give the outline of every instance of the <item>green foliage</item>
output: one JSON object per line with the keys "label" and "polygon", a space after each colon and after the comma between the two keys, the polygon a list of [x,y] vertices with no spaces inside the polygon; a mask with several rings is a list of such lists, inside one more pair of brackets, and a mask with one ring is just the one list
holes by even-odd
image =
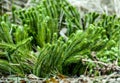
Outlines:
{"label": "green foliage", "polygon": [[80,18],[80,16],[76,9],[69,4],[68,3],[68,2],[60,0],[55,1],[51,0],[43,0],[40,5],[34,8],[31,8],[27,10],[23,10],[19,12],[16,12],[19,16],[21,19],[23,24],[27,24],[30,28],[29,34],[33,36],[34,36],[35,40],[34,38],[34,43],[40,46],[41,47],[42,47],[46,44],[45,43],[51,42],[49,43],[53,42],[51,40],[53,36],[53,33],[55,33],[59,34],[59,30],[60,32],[61,28],[66,27],[68,28],[67,36],[68,36],[76,30],[81,28],[80,25],[80,19],[74,19],[76,18]]}
{"label": "green foliage", "polygon": [[[41,77],[45,77],[52,74],[53,73],[61,73],[67,75],[79,75],[84,73],[87,66],[89,70],[89,71],[93,71],[92,68],[94,68],[96,65],[92,63],[87,63],[83,64],[82,59],[89,59],[93,60],[92,54],[90,53],[95,52],[96,52],[96,56],[99,60],[107,63],[108,62],[112,62],[116,60],[117,57],[119,59],[118,51],[119,41],[120,34],[119,36],[120,28],[120,19],[115,16],[108,16],[104,14],[91,13],[87,14],[82,18],[80,18],[80,15],[76,8],[70,5],[67,1],[63,0],[43,0],[38,6],[27,9],[13,11],[14,17],[11,21],[7,15],[5,14],[4,16],[0,17],[0,72],[7,74],[18,74],[22,75],[30,73],[32,73],[36,75]],[[68,38],[68,40],[66,40],[59,34],[62,28],[67,28],[67,32],[66,35]]]}

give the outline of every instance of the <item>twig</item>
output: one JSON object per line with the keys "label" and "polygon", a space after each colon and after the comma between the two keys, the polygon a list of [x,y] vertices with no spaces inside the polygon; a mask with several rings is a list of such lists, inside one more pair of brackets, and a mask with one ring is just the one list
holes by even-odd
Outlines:
{"label": "twig", "polygon": [[94,61],[85,59],[81,60],[84,62],[88,62],[100,64],[106,66],[107,66],[109,65],[103,62],[98,61]]}
{"label": "twig", "polygon": [[116,74],[118,73],[116,72],[113,73],[108,76],[107,77],[105,81],[102,83],[107,83],[109,79],[115,75]]}
{"label": "twig", "polygon": [[28,0],[26,4],[25,3],[25,7],[31,6],[30,5],[31,0]]}
{"label": "twig", "polygon": [[103,62],[97,61],[93,61],[85,59],[81,60],[84,62],[89,62],[93,63],[100,64],[106,67],[111,69],[120,70],[120,67],[113,63],[114,64],[110,63],[112,64],[109,63],[109,64]]}

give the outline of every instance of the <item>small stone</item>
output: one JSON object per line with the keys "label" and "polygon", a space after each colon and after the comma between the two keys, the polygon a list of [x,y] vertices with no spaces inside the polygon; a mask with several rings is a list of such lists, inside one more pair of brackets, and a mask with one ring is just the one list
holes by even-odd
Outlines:
{"label": "small stone", "polygon": [[118,79],[116,80],[120,82],[120,78],[116,78]]}
{"label": "small stone", "polygon": [[116,79],[110,79],[108,80],[109,82],[107,83],[116,83]]}

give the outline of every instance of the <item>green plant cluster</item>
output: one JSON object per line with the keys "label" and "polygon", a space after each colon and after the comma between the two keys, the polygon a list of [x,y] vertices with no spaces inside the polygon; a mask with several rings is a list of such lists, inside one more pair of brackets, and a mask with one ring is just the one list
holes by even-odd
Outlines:
{"label": "green plant cluster", "polygon": [[[0,70],[1,74],[13,74],[22,75],[29,74],[31,73],[41,77],[45,77],[56,73],[61,73],[67,75],[79,75],[84,73],[86,68],[92,69],[95,65],[94,63],[87,63],[83,64],[82,59],[93,59],[91,52],[96,52],[96,57],[101,61],[108,63],[109,62],[114,62],[117,58],[119,63],[119,59],[120,53],[119,55],[120,36],[119,31],[120,33],[120,19],[115,16],[116,15],[110,16],[108,16],[104,14],[90,13],[86,14],[84,17],[80,17],[80,13],[76,8],[72,6],[65,0],[43,0],[38,6],[29,8],[30,9],[17,10],[13,9],[12,14],[12,18],[11,20],[7,14],[4,14],[6,15],[0,17]],[[66,40],[59,34],[62,28],[67,28],[67,32],[66,35],[68,38],[68,40]]]}

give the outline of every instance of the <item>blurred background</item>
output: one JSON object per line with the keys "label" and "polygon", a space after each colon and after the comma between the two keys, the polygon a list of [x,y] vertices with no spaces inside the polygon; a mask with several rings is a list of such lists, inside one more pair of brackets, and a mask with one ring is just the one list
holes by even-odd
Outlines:
{"label": "blurred background", "polygon": [[[116,14],[119,18],[120,14],[120,0],[68,0],[68,3],[69,1],[72,5],[76,6],[81,13],[81,15],[85,15],[83,14],[90,12],[94,12],[94,11],[96,12],[110,14]],[[41,0],[0,0],[0,14],[2,15],[3,13],[7,13],[11,14],[12,7],[13,5],[16,9],[27,8],[32,7],[30,6],[35,6],[40,3]]]}

